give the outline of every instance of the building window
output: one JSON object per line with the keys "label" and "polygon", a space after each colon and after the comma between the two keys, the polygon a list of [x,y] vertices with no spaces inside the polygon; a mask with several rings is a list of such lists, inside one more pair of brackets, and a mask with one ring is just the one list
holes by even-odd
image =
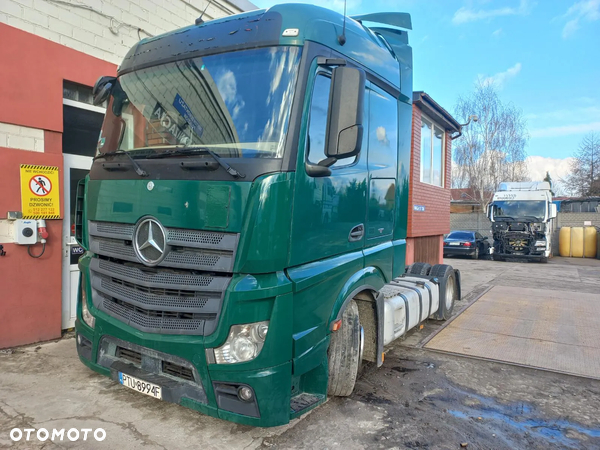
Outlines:
{"label": "building window", "polygon": [[445,158],[444,143],[444,130],[435,124],[430,120],[423,116],[422,118],[421,141],[421,166],[420,178],[421,182],[443,187],[444,183],[444,162]]}

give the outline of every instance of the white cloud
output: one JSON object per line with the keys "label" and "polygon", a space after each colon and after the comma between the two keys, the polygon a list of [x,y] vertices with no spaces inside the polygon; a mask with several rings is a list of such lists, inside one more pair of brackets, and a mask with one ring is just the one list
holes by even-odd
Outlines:
{"label": "white cloud", "polygon": [[600,20],[600,0],[581,0],[572,5],[567,11],[563,17],[569,19],[564,26],[562,33],[562,38],[567,38],[573,35],[581,26],[581,22],[592,22]]}
{"label": "white cloud", "polygon": [[561,159],[541,156],[527,156],[526,161],[530,178],[534,181],[541,181],[546,176],[546,172],[549,172],[552,179],[557,181],[564,178],[569,174],[570,170],[571,157]]}
{"label": "white cloud", "polygon": [[600,131],[600,121],[596,122],[591,122],[587,123],[558,126],[539,128],[529,130],[529,133],[532,138],[541,137],[556,137],[588,133],[594,131]]}
{"label": "white cloud", "polygon": [[503,33],[503,32],[502,28],[499,28],[492,33],[492,37],[500,37]]}
{"label": "white cloud", "polygon": [[529,13],[532,6],[529,0],[521,0],[518,6],[514,7],[506,7],[494,9],[481,9],[477,10],[465,7],[462,7],[456,11],[451,21],[456,25],[458,25],[470,22],[494,18],[504,16],[525,15]]}
{"label": "white cloud", "polygon": [[487,77],[480,75],[479,78],[484,85],[491,84],[498,88],[502,88],[506,83],[508,81],[516,76],[520,72],[522,67],[521,63],[517,63],[512,67],[503,72],[500,72],[492,76]]}

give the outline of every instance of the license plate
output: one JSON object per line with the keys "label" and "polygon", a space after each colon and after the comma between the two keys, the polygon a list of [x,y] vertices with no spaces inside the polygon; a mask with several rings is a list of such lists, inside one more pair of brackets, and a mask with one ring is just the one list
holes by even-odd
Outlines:
{"label": "license plate", "polygon": [[150,396],[155,398],[162,399],[162,394],[161,387],[152,383],[147,382],[136,378],[126,374],[119,372],[119,382],[123,385],[129,388]]}
{"label": "license plate", "polygon": [[461,244],[457,242],[450,242],[449,245],[452,246],[458,246]]}

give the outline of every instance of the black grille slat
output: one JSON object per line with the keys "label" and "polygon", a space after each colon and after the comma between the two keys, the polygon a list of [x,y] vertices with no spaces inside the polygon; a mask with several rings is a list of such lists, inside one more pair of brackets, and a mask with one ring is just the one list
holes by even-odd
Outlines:
{"label": "black grille slat", "polygon": [[116,356],[117,358],[124,359],[133,363],[137,365],[141,365],[142,357],[141,353],[125,348],[121,347],[117,347]]}
{"label": "black grille slat", "polygon": [[115,278],[100,275],[93,280],[93,287],[105,294],[118,298],[123,301],[132,302],[147,309],[164,309],[176,311],[181,310],[196,312],[216,312],[220,300],[220,296],[215,294],[204,294],[200,292],[171,289],[144,287]]}
{"label": "black grille slat", "polygon": [[167,361],[162,360],[162,372],[169,375],[188,381],[195,381],[193,372],[190,368],[177,364]]}
{"label": "black grille slat", "polygon": [[102,309],[113,316],[128,324],[137,328],[141,328],[151,332],[161,332],[166,331],[171,333],[179,331],[184,332],[193,332],[201,334],[205,320],[215,319],[217,314],[202,314],[184,313],[147,310],[113,298],[100,295],[102,299]]}

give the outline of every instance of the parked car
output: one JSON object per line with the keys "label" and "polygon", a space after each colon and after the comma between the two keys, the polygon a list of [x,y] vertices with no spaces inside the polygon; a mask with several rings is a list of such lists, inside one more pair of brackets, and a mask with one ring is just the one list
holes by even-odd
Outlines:
{"label": "parked car", "polygon": [[488,241],[488,237],[484,237],[480,233],[471,231],[453,231],[445,237],[443,251],[444,257],[449,256],[469,256],[476,259],[489,254],[490,245]]}

